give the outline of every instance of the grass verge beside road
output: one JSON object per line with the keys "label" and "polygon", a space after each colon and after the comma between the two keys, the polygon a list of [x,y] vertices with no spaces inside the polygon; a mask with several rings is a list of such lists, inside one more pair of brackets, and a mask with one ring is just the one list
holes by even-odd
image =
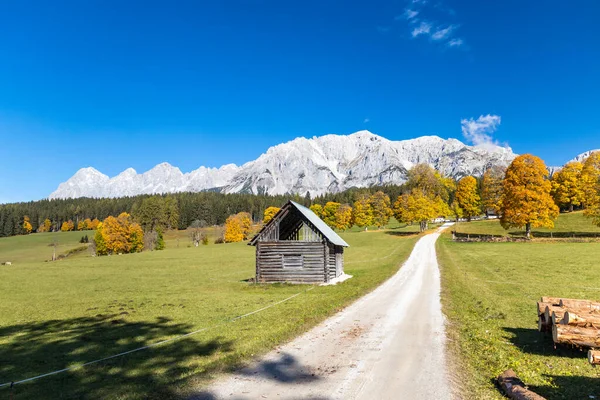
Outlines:
{"label": "grass verge beside road", "polygon": [[[305,285],[253,285],[244,281],[254,276],[254,248],[242,243],[193,247],[181,246],[158,251],[107,257],[80,257],[47,264],[37,257],[0,268],[0,383],[19,380],[130,350],[206,327],[213,328],[168,344],[17,386],[14,392],[15,399],[87,399],[110,398],[122,399],[171,398],[185,395],[219,372],[236,366],[303,332],[371,290],[393,274],[410,253],[419,236],[401,233],[413,229],[398,227],[376,232],[348,232],[342,235],[351,245],[345,254],[346,271],[355,277],[337,286],[309,288]],[[282,304],[232,323],[227,320],[278,302],[297,293],[303,293]],[[37,241],[38,234],[19,238],[20,248],[11,249],[26,255],[38,245],[28,246],[28,240]],[[0,398],[9,398],[9,388],[1,388]]]}
{"label": "grass verge beside road", "polygon": [[503,399],[494,386],[493,379],[505,369],[511,368],[537,393],[549,399],[579,399],[600,398],[600,371],[587,364],[585,353],[561,348],[555,350],[550,336],[537,332],[536,302],[542,295],[600,300],[600,243],[570,243],[564,242],[534,243],[459,243],[451,241],[451,234],[445,233],[437,243],[442,277],[444,311],[449,321],[448,328],[450,349],[455,361],[453,369],[457,381],[461,386],[460,392],[467,399]]}

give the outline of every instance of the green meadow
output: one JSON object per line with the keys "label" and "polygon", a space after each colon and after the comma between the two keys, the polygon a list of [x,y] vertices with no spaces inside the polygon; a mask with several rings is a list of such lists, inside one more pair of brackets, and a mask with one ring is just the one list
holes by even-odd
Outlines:
{"label": "green meadow", "polygon": [[[448,232],[438,240],[437,247],[442,273],[443,299],[444,311],[448,319],[449,344],[455,379],[466,399],[503,399],[492,380],[509,367],[537,393],[549,399],[581,399],[600,398],[600,372],[589,365],[584,352],[559,347],[555,349],[550,335],[537,332],[536,302],[543,296],[551,296],[600,300],[600,242],[579,242],[570,239],[540,240],[524,243],[455,243]],[[574,233],[599,231],[581,213],[561,214],[556,225],[556,231]],[[498,221],[460,223],[459,232],[490,234],[503,231]]]}
{"label": "green meadow", "polygon": [[[187,232],[167,233],[167,250],[91,258],[88,251],[54,262],[46,262],[52,255],[51,243],[58,239],[62,253],[79,246],[80,232],[42,234],[0,239],[0,259],[10,260],[14,265],[0,267],[0,383],[17,381],[128,351],[196,331],[200,332],[165,344],[15,386],[13,390],[14,399],[159,399],[185,397],[220,373],[235,368],[303,332],[371,290],[393,274],[408,256],[418,237],[415,226],[402,227],[396,224],[391,229],[365,232],[351,231],[341,234],[351,246],[345,254],[346,272],[355,277],[339,285],[326,287],[288,284],[258,285],[247,282],[254,274],[254,248],[245,243],[191,246]],[[9,398],[12,389],[0,387],[0,398]],[[232,319],[268,306],[272,307],[241,319]]]}

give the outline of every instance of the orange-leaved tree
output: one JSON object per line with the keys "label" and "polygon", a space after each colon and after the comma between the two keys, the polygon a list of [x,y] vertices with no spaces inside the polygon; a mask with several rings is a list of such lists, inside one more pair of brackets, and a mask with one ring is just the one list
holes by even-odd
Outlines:
{"label": "orange-leaved tree", "polygon": [[551,182],[547,179],[548,171],[543,161],[539,158],[530,154],[526,154],[516,157],[507,170],[503,185],[503,192],[501,202],[501,224],[506,229],[513,227],[525,227],[527,237],[531,237],[531,227],[554,227],[554,221],[558,216],[559,210],[551,196]]}
{"label": "orange-leaved tree", "polygon": [[51,223],[50,219],[46,218],[43,223],[43,224],[38,227],[38,231],[41,232],[48,232],[50,231],[52,227],[52,221]]}
{"label": "orange-leaved tree", "polygon": [[109,254],[132,253],[143,251],[144,234],[140,225],[133,222],[131,216],[127,213],[123,212],[118,217],[108,216],[102,223],[98,225],[95,237],[96,253],[99,255]]}
{"label": "orange-leaved tree", "polygon": [[274,216],[279,212],[280,208],[272,206],[265,209],[264,214],[263,223],[265,224],[271,221]]}
{"label": "orange-leaved tree", "polygon": [[565,164],[562,169],[556,172],[552,178],[552,195],[556,203],[559,207],[568,208],[569,211],[573,211],[575,206],[580,206],[584,200],[584,188],[582,178],[583,163],[575,161]]}
{"label": "orange-leaved tree", "polygon": [[68,221],[63,222],[61,226],[61,231],[65,232],[70,231],[72,231],[74,228],[74,224],[72,220],[68,220]]}
{"label": "orange-leaved tree", "polygon": [[98,227],[100,223],[100,221],[96,218],[94,218],[88,225],[89,229],[94,230],[96,230]]}
{"label": "orange-leaved tree", "polygon": [[28,216],[24,216],[24,219],[22,227],[25,234],[30,234],[32,230],[32,226],[30,222],[30,218]]}
{"label": "orange-leaved tree", "polygon": [[456,193],[456,200],[459,206],[462,210],[463,215],[469,222],[475,216],[480,215],[481,211],[481,199],[478,192],[477,181],[473,176],[465,176],[458,183]]}
{"label": "orange-leaved tree", "polygon": [[369,202],[371,207],[372,213],[372,224],[380,228],[381,228],[388,224],[389,220],[393,214],[390,198],[383,191],[378,191],[370,197]]}

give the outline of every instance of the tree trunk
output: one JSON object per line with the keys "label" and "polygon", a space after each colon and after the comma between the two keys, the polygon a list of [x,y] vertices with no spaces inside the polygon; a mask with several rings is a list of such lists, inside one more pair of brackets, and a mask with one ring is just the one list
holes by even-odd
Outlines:
{"label": "tree trunk", "polygon": [[[548,297],[544,296],[543,298],[542,296],[540,302],[543,303],[550,303],[550,305],[556,305],[554,306],[560,305],[560,302],[561,298],[559,297]],[[543,310],[545,311],[545,307]]]}
{"label": "tree trunk", "polygon": [[545,398],[527,389],[524,383],[518,378],[513,370],[509,369],[501,374],[498,378],[498,383],[504,392],[510,399],[517,400],[545,400]]}
{"label": "tree trunk", "polygon": [[527,223],[526,226],[526,237],[529,239],[531,236],[531,223]]}
{"label": "tree trunk", "polygon": [[546,306],[545,312],[544,314],[546,323],[550,325],[552,324],[552,316],[554,312],[564,313],[562,312],[566,311],[561,307],[555,306],[549,305],[551,306]]}
{"label": "tree trunk", "polygon": [[561,299],[559,305],[566,308],[573,309],[582,309],[590,311],[600,311],[600,303],[587,300],[571,299]]}
{"label": "tree trunk", "polygon": [[588,352],[588,360],[590,364],[595,365],[600,365],[600,350],[596,350],[590,349]]}
{"label": "tree trunk", "polygon": [[566,344],[581,347],[595,348],[600,347],[600,331],[593,328],[583,328],[566,325],[559,325],[561,324],[552,326],[553,338],[554,342],[557,343]]}
{"label": "tree trunk", "polygon": [[564,310],[560,311],[553,311],[551,317],[551,321],[552,325],[560,324],[563,319],[564,315]]}
{"label": "tree trunk", "polygon": [[574,205],[571,203],[569,207],[569,212],[573,212],[574,210]]}
{"label": "tree trunk", "polygon": [[576,310],[580,314],[576,314],[574,310],[564,312],[563,320],[563,324],[584,327],[590,325],[593,327],[600,328],[600,315],[596,314],[586,314],[584,310]]}
{"label": "tree trunk", "polygon": [[[545,313],[546,307],[551,306],[552,306],[552,303],[539,302],[537,303],[538,325],[538,331],[542,332],[546,331],[550,331],[550,325],[546,319],[545,317]],[[541,299],[544,300],[544,298]]]}

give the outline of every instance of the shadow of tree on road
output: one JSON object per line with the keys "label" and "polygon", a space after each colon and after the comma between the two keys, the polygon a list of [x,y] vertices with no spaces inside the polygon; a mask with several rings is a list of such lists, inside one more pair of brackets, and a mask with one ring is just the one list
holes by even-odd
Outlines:
{"label": "shadow of tree on road", "polygon": [[309,367],[302,366],[295,357],[287,353],[282,353],[279,359],[274,361],[266,360],[261,362],[253,367],[242,370],[240,373],[247,376],[260,376],[267,379],[277,381],[283,383],[309,383],[320,379],[316,374],[311,371]]}
{"label": "shadow of tree on road", "polygon": [[[308,367],[301,365],[295,357],[287,353],[282,353],[278,359],[274,360],[265,360],[254,365],[238,371],[233,371],[234,374],[239,375],[240,380],[256,378],[260,380],[274,381],[285,384],[288,389],[282,389],[280,395],[287,399],[291,399],[297,385],[309,384],[318,380],[322,379]],[[261,381],[249,383],[253,391],[253,394],[243,393],[231,393],[229,399],[240,400],[247,400],[254,399],[260,390]],[[220,398],[210,391],[202,391],[188,398],[188,400],[214,400]],[[299,399],[322,400],[327,400],[327,397],[320,396],[296,397]]]}

